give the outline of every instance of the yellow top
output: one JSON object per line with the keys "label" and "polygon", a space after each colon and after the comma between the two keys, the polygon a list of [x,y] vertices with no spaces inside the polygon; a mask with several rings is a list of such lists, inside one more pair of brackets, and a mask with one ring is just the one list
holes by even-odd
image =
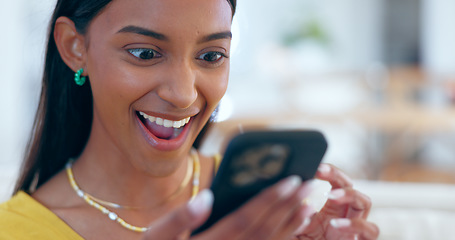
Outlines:
{"label": "yellow top", "polygon": [[[23,191],[19,191],[16,195],[6,202],[0,204],[0,240],[27,240],[31,239],[36,240],[51,240],[55,239],[62,240],[83,240],[83,238],[79,235],[68,225],[54,213]],[[215,163],[214,166],[214,172],[216,173],[222,159],[220,154],[214,156]]]}
{"label": "yellow top", "polygon": [[214,167],[214,174],[215,176],[217,172],[221,163],[222,159],[222,158],[221,154],[218,153],[213,156],[215,157],[213,157],[215,162]]}
{"label": "yellow top", "polygon": [[20,191],[8,201],[0,204],[0,240],[51,240],[55,239],[62,240],[83,240],[83,238],[75,232],[72,228],[47,208],[34,199],[26,193],[22,191]]}

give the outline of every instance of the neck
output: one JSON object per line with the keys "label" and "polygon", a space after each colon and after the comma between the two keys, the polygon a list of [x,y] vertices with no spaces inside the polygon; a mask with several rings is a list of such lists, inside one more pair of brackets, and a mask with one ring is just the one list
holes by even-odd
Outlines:
{"label": "neck", "polygon": [[[178,159],[157,159],[149,158],[146,163],[131,161],[130,157],[119,153],[118,148],[104,144],[93,144],[107,141],[92,139],[87,145],[83,153],[75,162],[73,166],[74,177],[82,190],[98,198],[123,205],[134,206],[154,206],[163,202],[178,189],[186,176],[189,165],[189,153],[180,154]],[[183,192],[179,194],[187,200],[191,195]]]}

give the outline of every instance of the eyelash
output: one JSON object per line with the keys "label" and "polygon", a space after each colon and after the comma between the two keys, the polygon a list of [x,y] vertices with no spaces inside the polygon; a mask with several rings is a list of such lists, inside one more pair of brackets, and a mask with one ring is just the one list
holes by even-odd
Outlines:
{"label": "eyelash", "polygon": [[[156,51],[152,49],[144,48],[135,48],[133,49],[128,49],[127,51],[136,58],[142,61],[145,61],[161,57],[161,54]],[[152,54],[153,55],[149,58],[144,58],[141,56],[144,52],[148,52],[148,54]]]}
{"label": "eyelash", "polygon": [[[145,48],[135,48],[131,49],[126,50],[134,57],[141,61],[147,61],[158,58],[161,58],[162,55],[158,52],[153,49]],[[215,65],[219,63],[224,58],[229,58],[227,55],[221,52],[215,51],[210,51],[200,54],[197,58],[197,59],[203,61],[208,64],[211,65]],[[203,58],[209,54],[215,54],[217,55],[217,59],[213,61],[206,60]],[[141,55],[145,53],[149,55],[145,56]],[[148,58],[145,57],[150,57]]]}
{"label": "eyelash", "polygon": [[[206,52],[200,55],[197,59],[204,61],[210,64],[215,64],[222,60],[224,58],[228,58],[225,54],[220,52],[214,51],[208,51],[210,52]],[[203,58],[205,57],[203,56],[207,56],[209,54],[215,54],[217,55],[217,59],[213,61],[209,61]]]}

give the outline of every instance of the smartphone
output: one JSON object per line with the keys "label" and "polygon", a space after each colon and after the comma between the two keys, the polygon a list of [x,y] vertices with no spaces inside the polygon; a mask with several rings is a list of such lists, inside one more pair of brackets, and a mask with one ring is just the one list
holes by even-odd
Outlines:
{"label": "smartphone", "polygon": [[214,201],[211,214],[206,222],[191,234],[194,235],[205,230],[222,218],[231,212],[234,211],[262,190],[276,183],[282,179],[292,175],[298,175],[305,181],[313,178],[322,159],[327,149],[327,143],[322,133],[318,131],[311,130],[281,131],[258,130],[250,131],[238,135],[233,138],[228,145],[218,171],[211,185],[211,190],[214,195]]}

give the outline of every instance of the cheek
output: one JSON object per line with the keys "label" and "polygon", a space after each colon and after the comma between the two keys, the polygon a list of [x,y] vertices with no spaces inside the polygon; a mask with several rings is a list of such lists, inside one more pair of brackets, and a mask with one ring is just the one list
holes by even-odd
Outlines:
{"label": "cheek", "polygon": [[214,110],[224,95],[227,89],[229,76],[229,67],[220,72],[211,74],[206,78],[205,77],[204,82],[201,87],[201,94],[205,97],[207,104],[207,108],[212,111]]}
{"label": "cheek", "polygon": [[127,72],[121,61],[112,61],[113,57],[106,57],[102,59],[97,58],[96,56],[108,56],[107,54],[99,51],[94,51],[88,62],[88,67],[94,101],[95,106],[97,111],[101,112],[110,116],[115,115],[120,118],[119,114],[124,113],[128,110],[131,104],[139,97],[143,94],[144,87],[140,85],[135,76],[128,74],[130,71]]}

